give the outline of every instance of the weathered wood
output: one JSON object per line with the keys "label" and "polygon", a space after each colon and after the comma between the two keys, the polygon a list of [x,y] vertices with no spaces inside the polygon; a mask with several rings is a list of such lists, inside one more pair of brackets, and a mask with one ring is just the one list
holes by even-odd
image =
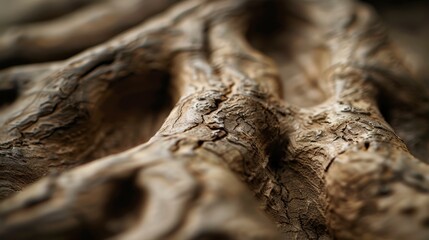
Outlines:
{"label": "weathered wood", "polygon": [[13,64],[19,64],[45,61],[60,60],[68,57],[96,44],[103,42],[163,10],[173,2],[172,0],[108,0],[100,1],[100,0],[83,8],[80,8],[71,13],[47,22],[39,22],[7,27],[0,34],[0,67],[4,68]]}
{"label": "weathered wood", "polygon": [[0,205],[0,238],[26,239],[33,238],[204,239],[427,239],[429,235],[429,179],[427,125],[429,115],[428,92],[421,82],[414,80],[404,58],[389,39],[386,30],[370,7],[354,1],[336,0],[314,1],[214,1],[190,0],[176,5],[162,14],[109,41],[64,61],[49,65],[23,67],[7,70],[1,75],[10,82],[31,81],[21,89],[16,100],[0,108],[0,196],[6,198]]}
{"label": "weathered wood", "polygon": [[75,10],[85,6],[91,3],[99,0],[34,0],[30,1],[22,0],[1,0],[0,3],[1,6],[0,11],[0,29],[9,27],[12,25],[17,25],[30,22],[45,21],[52,19],[71,12]]}

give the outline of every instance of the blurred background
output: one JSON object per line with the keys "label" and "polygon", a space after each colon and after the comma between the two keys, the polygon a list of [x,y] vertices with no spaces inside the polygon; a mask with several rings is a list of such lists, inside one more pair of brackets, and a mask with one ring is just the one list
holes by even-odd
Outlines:
{"label": "blurred background", "polygon": [[[0,0],[0,69],[16,65],[59,60],[67,58],[87,48],[100,43],[140,23],[146,19],[166,9],[179,0]],[[429,0],[364,0],[369,4],[373,5],[389,28],[393,40],[407,51],[411,55],[415,55],[419,61],[415,63],[416,70],[421,77],[429,79],[429,72],[425,66],[419,66],[429,59],[429,14]]]}
{"label": "blurred background", "polygon": [[374,7],[389,29],[389,33],[392,40],[407,52],[409,61],[414,60],[411,65],[415,68],[414,70],[419,78],[421,78],[429,87],[429,67],[427,64],[429,61],[429,0],[366,0],[366,2]]}
{"label": "blurred background", "polygon": [[[0,70],[20,65],[38,63],[49,63],[66,59],[86,49],[101,43],[141,23],[145,20],[165,10],[180,0],[0,0]],[[392,40],[402,52],[415,77],[429,86],[429,69],[426,65],[429,60],[429,12],[429,0],[365,0],[365,2],[373,6],[387,26]],[[7,94],[12,94],[9,87],[1,83],[3,75],[0,75],[0,98],[10,98]],[[262,28],[268,28],[264,19]],[[277,0],[265,0],[268,2]]]}

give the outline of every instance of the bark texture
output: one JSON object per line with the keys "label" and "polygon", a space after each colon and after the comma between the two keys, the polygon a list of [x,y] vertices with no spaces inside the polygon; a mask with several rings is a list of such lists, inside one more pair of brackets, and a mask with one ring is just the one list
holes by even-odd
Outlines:
{"label": "bark texture", "polygon": [[[386,29],[371,7],[359,2],[348,0],[298,1],[193,0],[183,1],[165,10],[170,1],[112,1],[84,2],[72,15],[26,27],[16,27],[25,40],[19,41],[8,32],[0,37],[0,64],[54,60],[59,61],[11,67],[0,72],[0,177],[0,229],[1,239],[75,239],[80,238],[151,239],[429,239],[429,97],[421,68],[413,68],[414,58],[407,58],[400,42],[391,41]],[[59,58],[96,44],[161,10],[160,14],[114,38],[66,59]],[[111,22],[88,24],[87,20],[100,9],[109,9]],[[109,8],[110,4],[124,5],[123,9]]]}

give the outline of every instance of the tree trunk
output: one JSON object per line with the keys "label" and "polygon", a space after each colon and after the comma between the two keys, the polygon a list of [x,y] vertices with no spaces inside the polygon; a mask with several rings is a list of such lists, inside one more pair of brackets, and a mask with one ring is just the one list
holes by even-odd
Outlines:
{"label": "tree trunk", "polygon": [[[386,29],[369,5],[349,0],[298,1],[192,0],[182,1],[164,10],[172,1],[141,0],[81,1],[72,6],[65,0],[57,3],[62,12],[73,12],[49,21],[16,26],[0,35],[0,65],[9,66],[19,63],[34,63],[5,69],[0,72],[0,195],[3,200],[0,204],[0,239],[78,239],[83,238],[148,239],[429,239],[429,97],[422,73],[413,68],[420,59],[408,54],[399,41],[391,41]],[[32,19],[7,18],[7,23],[39,20],[37,13]],[[107,39],[141,21],[139,25],[111,39]],[[100,21],[90,18],[101,10]],[[73,56],[75,52],[100,44]],[[163,9],[161,14],[144,20]]]}

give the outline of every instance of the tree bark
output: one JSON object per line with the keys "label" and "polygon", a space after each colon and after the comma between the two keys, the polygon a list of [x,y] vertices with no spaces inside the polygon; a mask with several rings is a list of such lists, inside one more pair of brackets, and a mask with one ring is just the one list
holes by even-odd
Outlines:
{"label": "tree bark", "polygon": [[[36,31],[40,38],[27,38],[25,46],[3,34],[0,39],[0,52],[17,47],[23,54],[4,55],[4,67],[18,58],[25,62],[52,60],[59,61],[11,67],[0,72],[0,91],[3,104],[0,109],[0,198],[0,239],[65,239],[88,238],[145,239],[429,239],[429,124],[429,97],[427,89],[406,60],[402,48],[390,39],[387,31],[370,6],[350,0],[299,1],[189,0],[179,3],[126,32],[110,40],[104,34],[96,41],[82,37],[76,41],[76,49],[86,48],[102,40],[107,41],[67,59],[55,58],[57,53],[68,54],[69,36],[83,36],[85,31],[65,28],[60,36],[46,23],[46,32],[30,27],[28,31]],[[115,25],[95,25],[89,29],[118,33]],[[58,44],[39,49],[38,39],[48,42],[59,39]],[[130,11],[140,1],[128,1]],[[170,2],[161,1],[158,10],[164,9]],[[97,1],[102,7],[112,3]],[[77,21],[70,18],[67,22],[72,25]]]}

